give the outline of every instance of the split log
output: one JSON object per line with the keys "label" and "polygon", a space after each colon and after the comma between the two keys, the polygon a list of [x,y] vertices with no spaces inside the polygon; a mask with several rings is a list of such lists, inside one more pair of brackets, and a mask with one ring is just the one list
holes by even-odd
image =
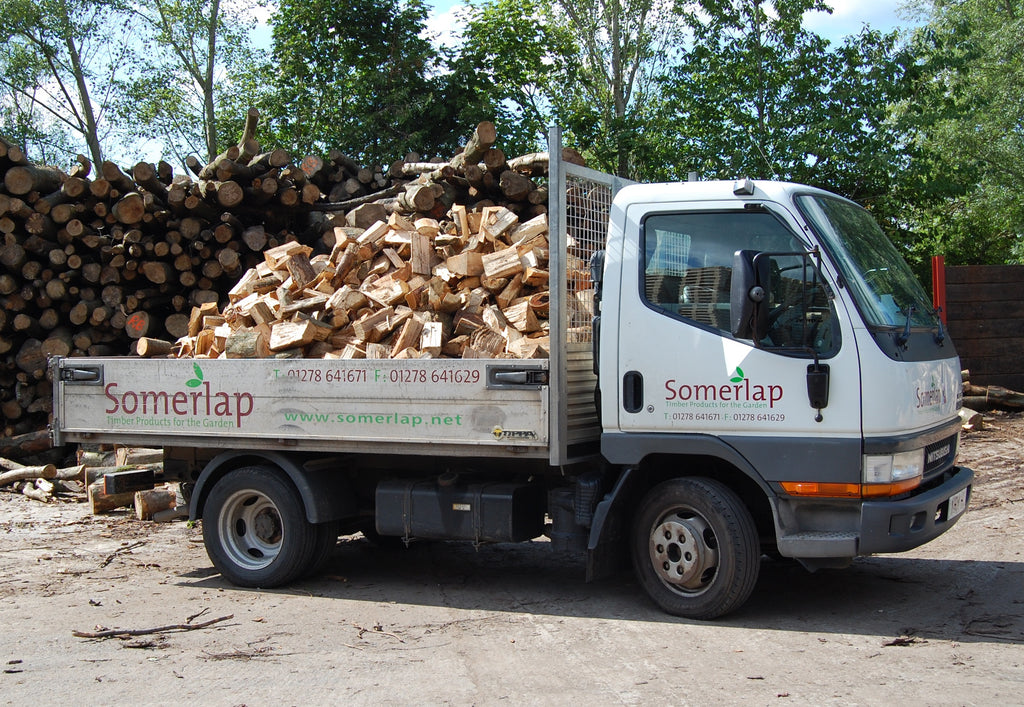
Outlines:
{"label": "split log", "polygon": [[155,448],[133,447],[118,447],[115,451],[115,456],[116,464],[121,467],[126,466],[148,466],[162,463],[164,456],[162,449]]}
{"label": "split log", "polygon": [[152,520],[156,513],[173,509],[176,505],[176,497],[174,492],[166,489],[153,489],[146,491],[137,491],[134,495],[134,504],[136,519],[141,520]]}
{"label": "split log", "polygon": [[106,494],[104,480],[100,479],[88,485],[87,490],[88,501],[93,515],[99,515],[114,510],[134,505],[134,492],[111,494]]}

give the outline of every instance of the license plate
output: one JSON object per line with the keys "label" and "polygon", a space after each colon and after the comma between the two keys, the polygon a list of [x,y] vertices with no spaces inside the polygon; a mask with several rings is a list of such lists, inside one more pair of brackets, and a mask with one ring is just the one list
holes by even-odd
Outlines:
{"label": "license plate", "polygon": [[968,489],[965,488],[949,498],[948,505],[948,509],[947,518],[952,519],[964,512],[966,505]]}

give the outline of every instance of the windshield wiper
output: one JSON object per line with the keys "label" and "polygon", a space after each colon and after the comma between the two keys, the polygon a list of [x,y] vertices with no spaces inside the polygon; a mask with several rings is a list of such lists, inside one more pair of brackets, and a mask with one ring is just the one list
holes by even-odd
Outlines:
{"label": "windshield wiper", "polygon": [[911,319],[915,309],[914,305],[908,305],[906,309],[906,320],[904,329],[901,333],[897,335],[895,340],[897,345],[901,347],[905,347],[910,338],[911,330]]}
{"label": "windshield wiper", "polygon": [[938,307],[933,311],[937,321],[937,328],[935,334],[935,341],[937,345],[942,345],[946,336],[944,328],[943,321],[941,316],[942,308]]}

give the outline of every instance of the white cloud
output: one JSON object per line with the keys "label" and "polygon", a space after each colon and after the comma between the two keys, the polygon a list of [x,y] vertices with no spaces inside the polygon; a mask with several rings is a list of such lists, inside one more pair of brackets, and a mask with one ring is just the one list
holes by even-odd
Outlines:
{"label": "white cloud", "polygon": [[433,10],[427,18],[425,33],[433,42],[437,46],[457,47],[462,41],[461,33],[462,23],[457,15],[464,7],[458,2],[435,2]]}
{"label": "white cloud", "polygon": [[831,0],[830,4],[833,9],[831,15],[821,12],[808,13],[805,18],[805,27],[832,41],[841,41],[843,37],[859,33],[866,24],[873,29],[885,31],[908,30],[914,27],[915,23],[905,18],[900,9],[905,3],[898,0]]}

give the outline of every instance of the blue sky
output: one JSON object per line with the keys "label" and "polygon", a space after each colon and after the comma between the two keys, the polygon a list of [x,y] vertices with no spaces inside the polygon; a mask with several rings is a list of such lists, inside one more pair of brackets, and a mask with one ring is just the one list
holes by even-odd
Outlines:
{"label": "blue sky", "polygon": [[904,3],[892,0],[832,0],[833,13],[829,15],[824,13],[813,13],[808,16],[806,23],[807,28],[828,39],[835,41],[849,35],[858,33],[865,25],[869,25],[874,29],[889,31],[896,29],[908,29],[914,26],[912,22],[902,17],[899,9]]}
{"label": "blue sky", "polygon": [[[869,25],[874,29],[889,31],[899,28],[910,28],[913,24],[900,16],[899,9],[903,3],[901,0],[830,0],[833,11],[831,15],[824,13],[812,13],[808,15],[806,23],[807,28],[834,42],[840,41],[843,37],[860,32],[865,25]],[[461,4],[460,0],[428,0],[428,4],[433,6],[434,11],[428,25],[431,32],[441,37],[449,35],[455,27],[456,23],[453,13]]]}

